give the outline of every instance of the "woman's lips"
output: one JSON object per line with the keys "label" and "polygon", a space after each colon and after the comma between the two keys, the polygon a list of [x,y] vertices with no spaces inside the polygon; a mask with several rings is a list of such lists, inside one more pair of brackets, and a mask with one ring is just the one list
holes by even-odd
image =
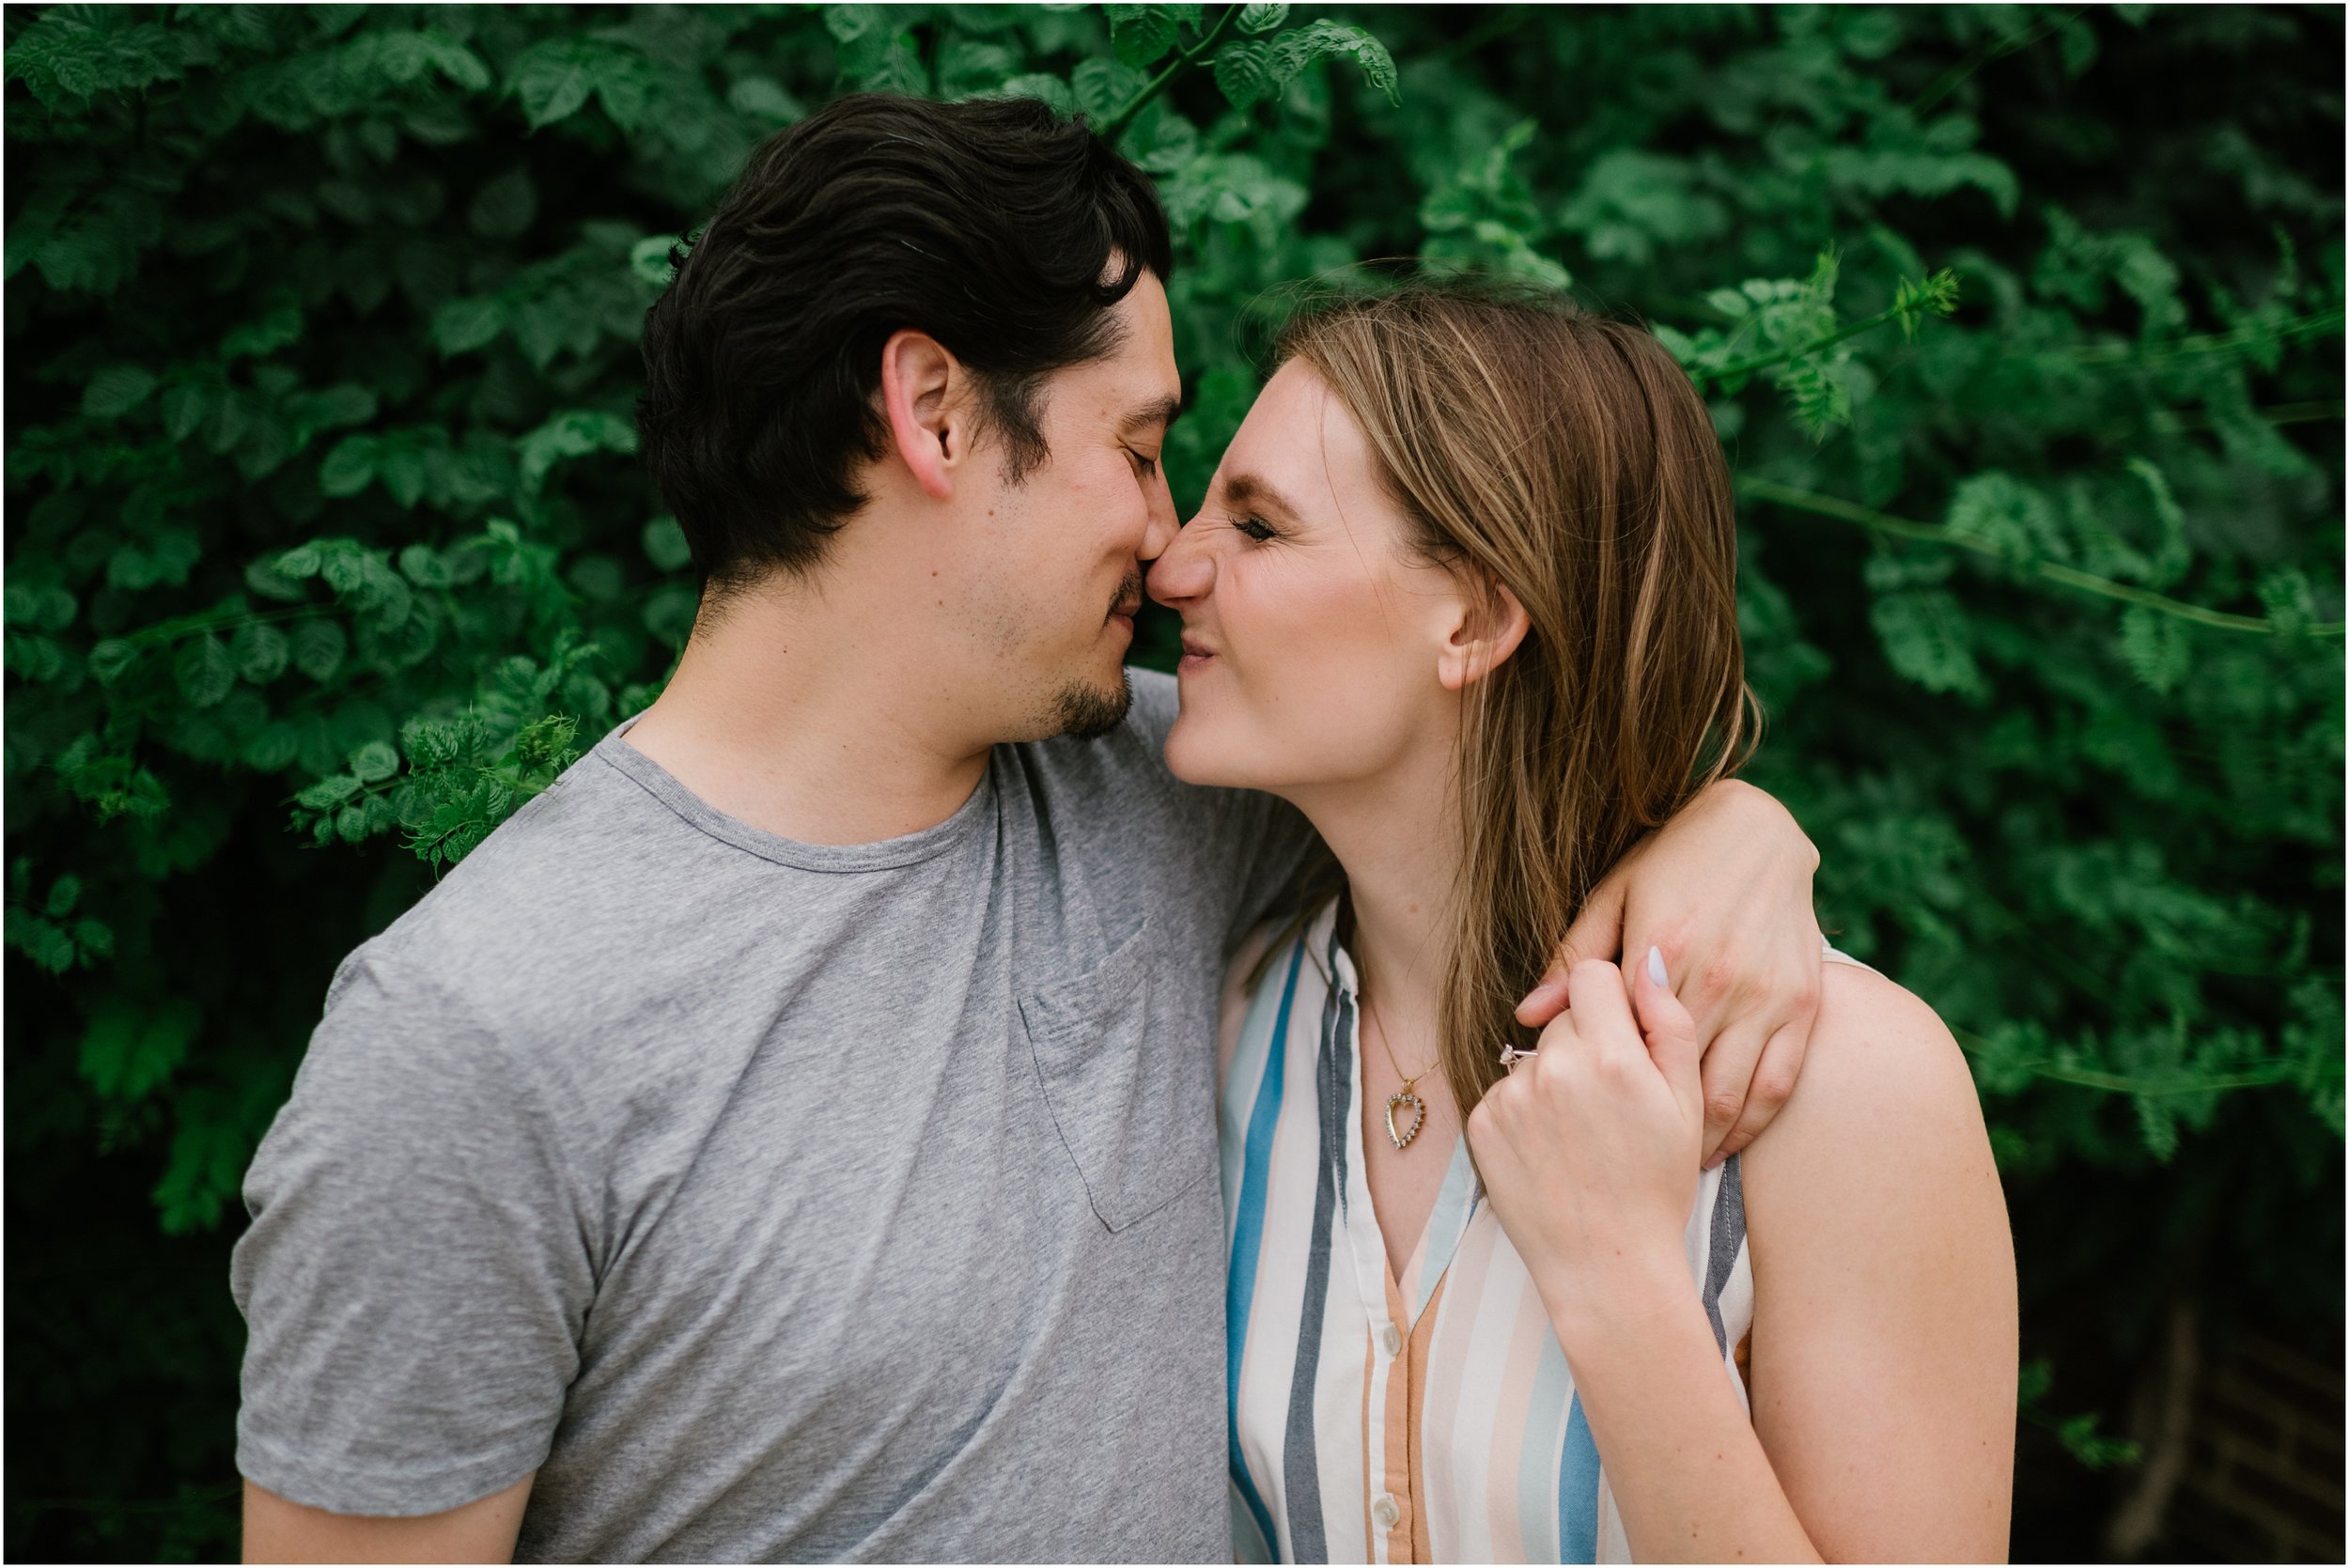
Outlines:
{"label": "woman's lips", "polygon": [[1216,657],[1214,653],[1190,638],[1186,637],[1181,640],[1182,656],[1177,662],[1177,675],[1202,670]]}

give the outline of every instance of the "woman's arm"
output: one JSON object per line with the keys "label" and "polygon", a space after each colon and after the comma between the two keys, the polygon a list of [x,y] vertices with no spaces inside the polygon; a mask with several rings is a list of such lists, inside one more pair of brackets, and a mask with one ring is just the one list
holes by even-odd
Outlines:
{"label": "woman's arm", "polygon": [[1681,1252],[1703,1119],[1690,1022],[1665,988],[1640,975],[1638,1024],[1611,965],[1576,969],[1572,1011],[1545,1035],[1539,1059],[1496,1089],[1470,1118],[1470,1135],[1500,1218],[1537,1281],[1572,1369],[1631,1547],[1641,1560],[1989,1560],[2003,1557],[2011,1473],[2015,1348],[2013,1258],[1999,1190],[1971,1084],[1946,1031],[1923,1005],[1877,977],[1842,969],[1830,976],[1804,1080],[1772,1135],[1743,1159],[1757,1301],[1751,1361],[1754,1424],[1747,1423]]}
{"label": "woman's arm", "polygon": [[1741,1160],[1756,1301],[1750,1372],[1755,1430],[1792,1504],[1828,1560],[2001,1560],[2006,1556],[2013,1475],[2018,1343],[2015,1257],[2003,1196],[1970,1074],[1950,1032],[1923,1002],[1879,974],[1831,964],[1809,1071],[1770,1135]]}

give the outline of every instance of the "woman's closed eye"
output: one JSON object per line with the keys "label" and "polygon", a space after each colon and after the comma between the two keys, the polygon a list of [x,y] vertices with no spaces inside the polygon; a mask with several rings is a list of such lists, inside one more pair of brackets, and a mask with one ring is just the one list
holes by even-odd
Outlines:
{"label": "woman's closed eye", "polygon": [[1253,541],[1266,542],[1278,536],[1277,531],[1258,518],[1251,514],[1236,514],[1231,520],[1233,526]]}

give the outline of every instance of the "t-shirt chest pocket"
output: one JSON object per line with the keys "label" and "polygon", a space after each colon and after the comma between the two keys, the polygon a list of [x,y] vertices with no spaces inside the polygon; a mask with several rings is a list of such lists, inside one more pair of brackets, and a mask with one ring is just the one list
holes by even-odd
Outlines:
{"label": "t-shirt chest pocket", "polygon": [[1162,1025],[1153,1035],[1152,924],[1148,919],[1093,969],[1021,998],[1019,1007],[1040,1086],[1056,1128],[1101,1224],[1115,1233],[1157,1212],[1215,1170],[1211,1108],[1201,1069],[1206,1045],[1180,1038],[1162,999],[1155,1014]]}

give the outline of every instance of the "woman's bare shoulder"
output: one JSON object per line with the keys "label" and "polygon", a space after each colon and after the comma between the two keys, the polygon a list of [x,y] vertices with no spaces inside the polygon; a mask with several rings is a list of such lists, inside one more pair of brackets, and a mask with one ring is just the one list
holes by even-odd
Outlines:
{"label": "woman's bare shoulder", "polygon": [[1740,1161],[1758,1205],[1757,1232],[1773,1210],[1791,1215],[1826,1205],[1879,1209],[1888,1220],[1900,1212],[1911,1220],[1952,1204],[2001,1199],[1976,1087],[1960,1047],[1938,1015],[1920,998],[1881,974],[1855,965],[1829,963],[1823,977],[1821,1001],[1800,1073],[1785,1107]]}

